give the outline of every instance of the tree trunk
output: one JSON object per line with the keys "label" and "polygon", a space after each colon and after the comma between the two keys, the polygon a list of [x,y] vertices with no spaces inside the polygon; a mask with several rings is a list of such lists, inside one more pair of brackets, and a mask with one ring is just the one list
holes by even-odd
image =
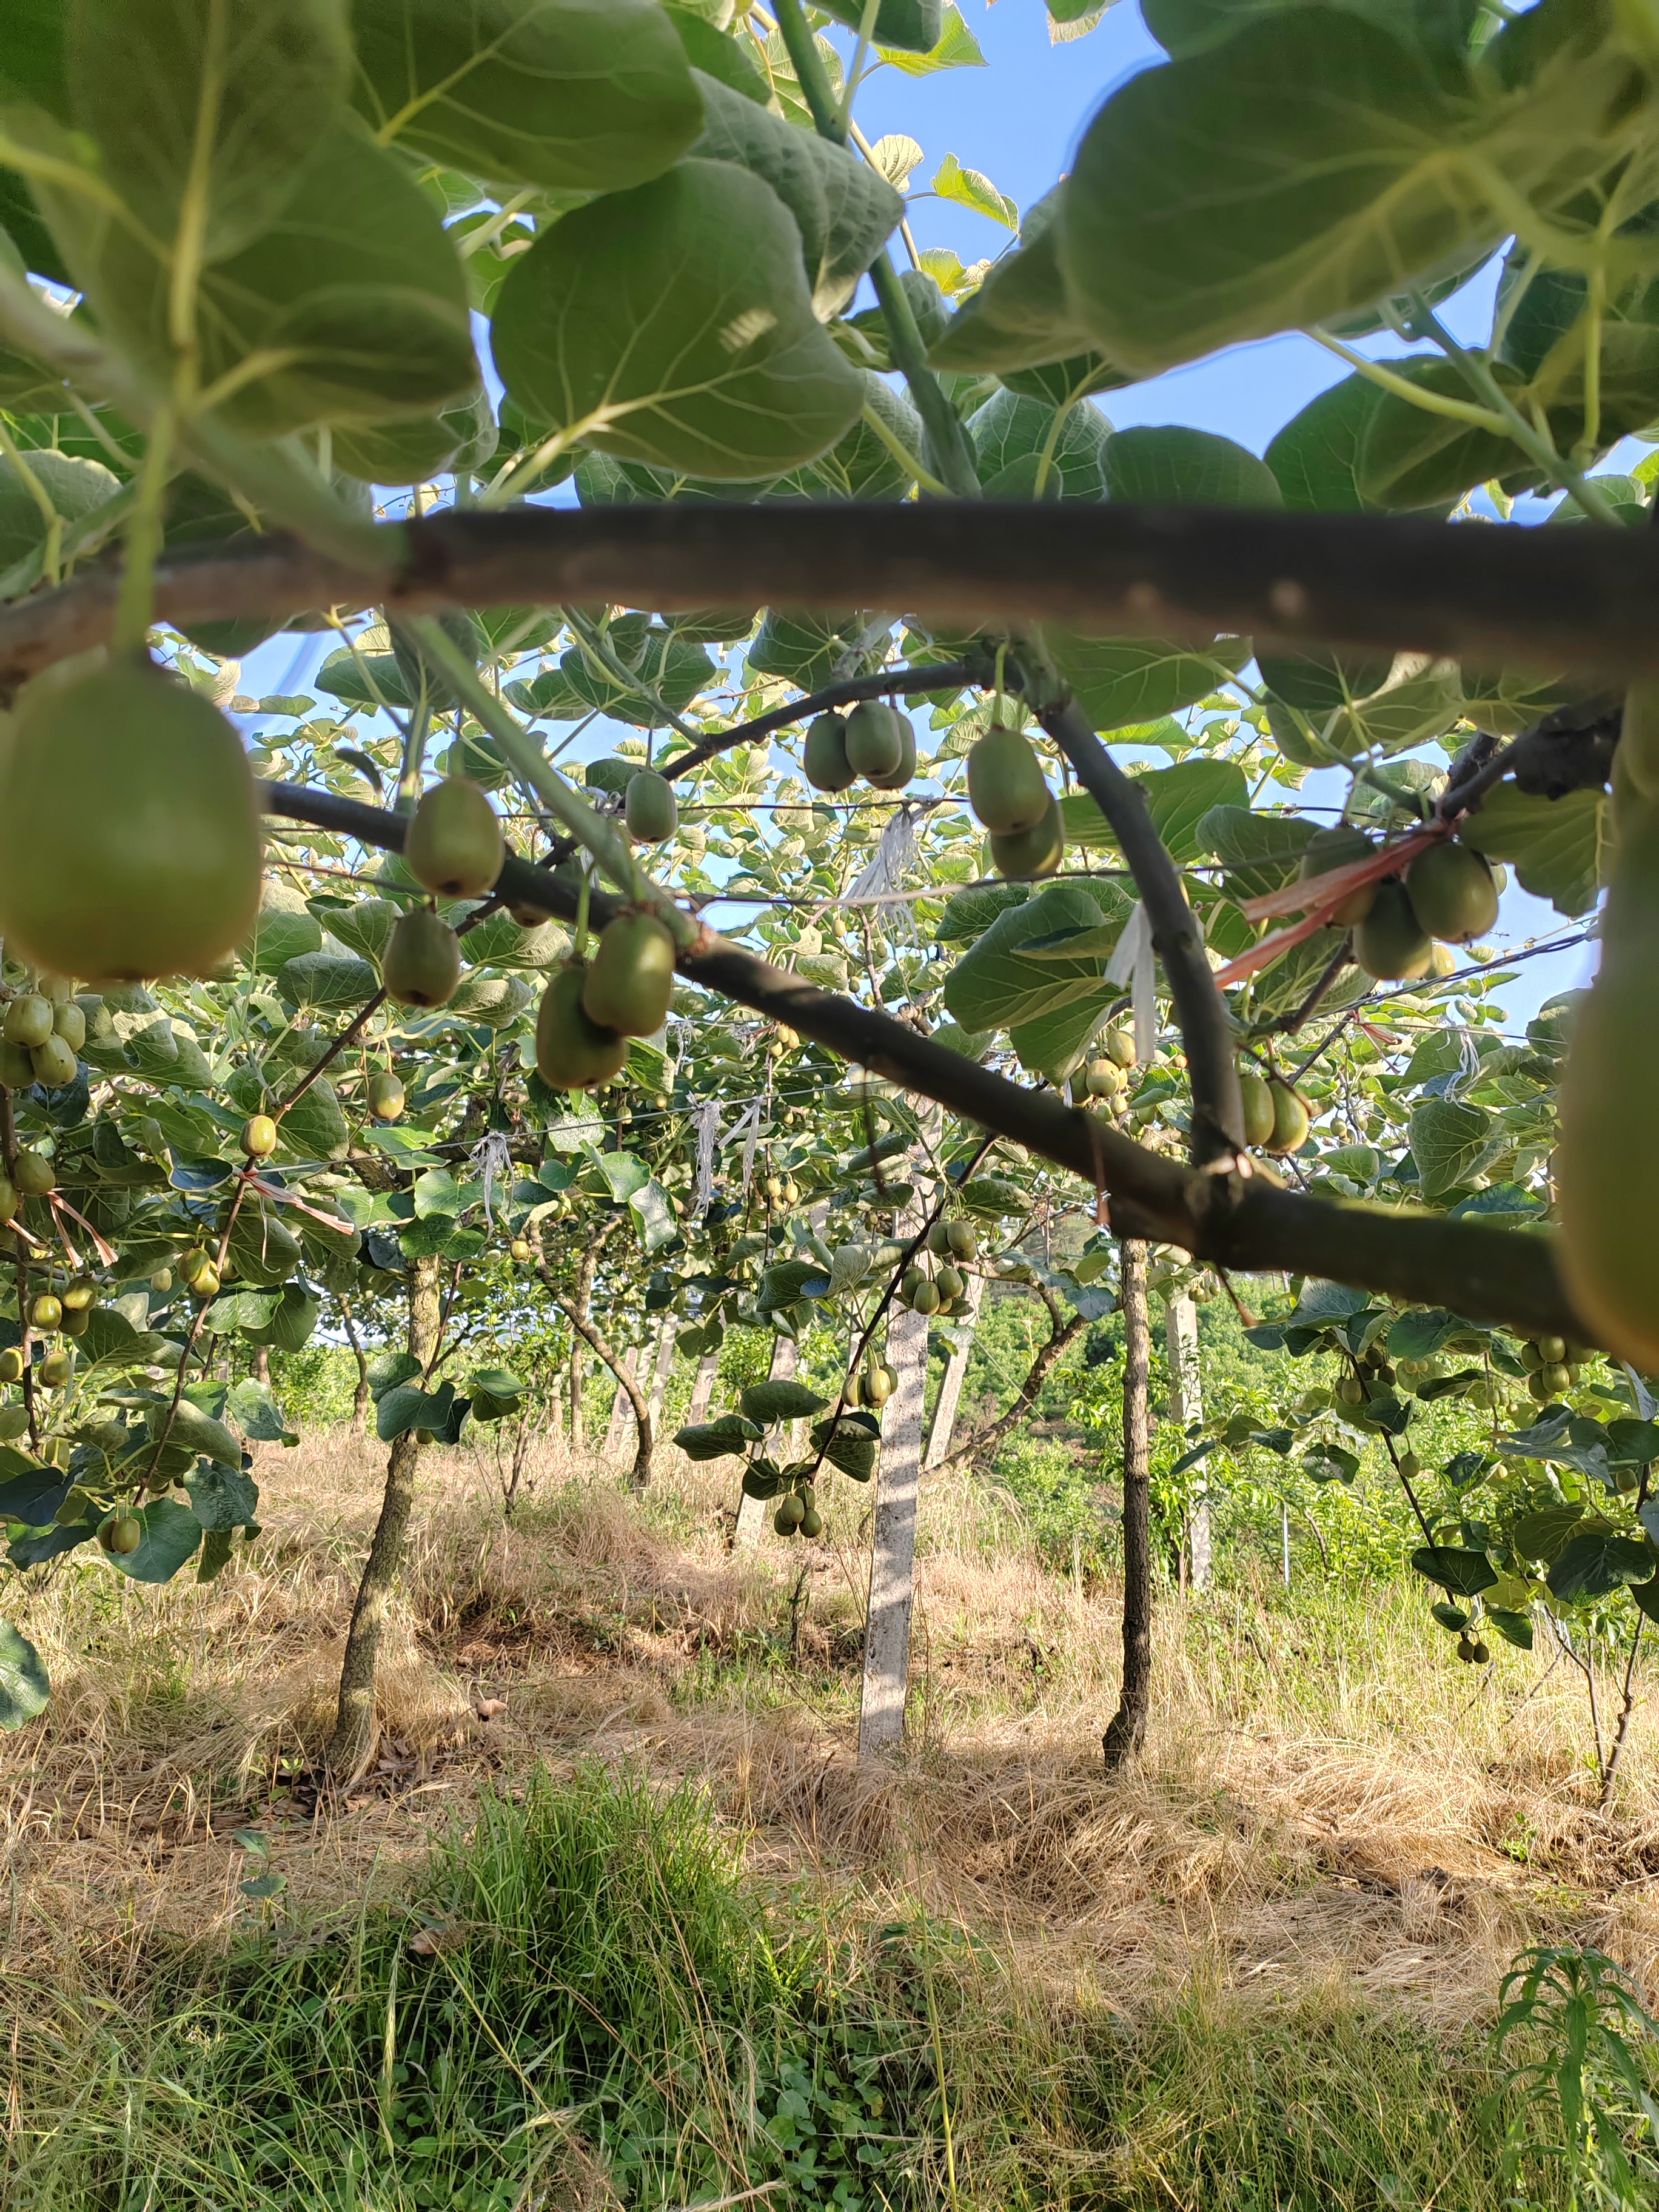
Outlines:
{"label": "tree trunk", "polygon": [[[617,1404],[631,1408],[636,1423],[637,1440],[632,1477],[633,1487],[641,1490],[648,1486],[651,1474],[654,1434],[649,1407],[631,1372],[633,1351],[625,1358],[618,1356],[604,1334],[570,1302],[553,1290],[550,1273],[544,1262],[538,1271],[541,1280],[575,1333],[611,1370],[617,1382]],[[613,1405],[612,1432],[616,1434],[626,1412],[619,1417]],[[607,1456],[620,1445],[620,1434],[616,1445],[607,1443]]]}
{"label": "tree trunk", "polygon": [[[339,1788],[349,1788],[363,1775],[374,1756],[378,1734],[374,1713],[375,1669],[386,1618],[401,1568],[414,1498],[416,1468],[421,1449],[416,1431],[408,1431],[392,1444],[380,1513],[357,1593],[341,1668],[336,1729],[323,1757],[325,1769]],[[408,1349],[419,1364],[423,1382],[438,1354],[441,1328],[438,1259],[423,1257],[411,1263]]]}
{"label": "tree trunk", "polygon": [[[1171,1413],[1183,1431],[1203,1420],[1197,1306],[1191,1295],[1181,1295],[1168,1302],[1166,1341],[1171,1385]],[[1209,1587],[1212,1571],[1212,1530],[1206,1480],[1200,1471],[1188,1525],[1188,1557],[1191,1589],[1200,1591]]]}
{"label": "tree trunk", "polygon": [[948,1359],[929,1429],[924,1465],[928,1469],[940,1465],[949,1454],[962,1391],[972,1355],[978,1316],[985,1290],[985,1277],[976,1273],[967,1277],[965,1314],[958,1322],[958,1347]]}
{"label": "tree trunk", "polygon": [[270,1379],[270,1351],[268,1346],[259,1345],[254,1347],[252,1371],[252,1378],[268,1388]]}
{"label": "tree trunk", "polygon": [[1123,1662],[1119,1706],[1102,1740],[1107,1768],[1116,1768],[1139,1751],[1145,1741],[1150,1702],[1152,1600],[1148,1409],[1149,1335],[1146,1297],[1146,1250],[1143,1243],[1127,1239],[1121,1243],[1121,1308],[1125,1323],[1125,1368],[1123,1387]]}
{"label": "tree trunk", "polygon": [[702,1423],[707,1417],[719,1370],[719,1356],[717,1352],[704,1354],[700,1361],[696,1374],[687,1422],[688,1426]]}
{"label": "tree trunk", "polygon": [[587,1328],[592,1285],[601,1254],[608,1239],[620,1224],[618,1219],[600,1229],[585,1245],[568,1300],[555,1292],[550,1270],[538,1243],[538,1273],[573,1327],[569,1367],[570,1445],[573,1455],[580,1455],[585,1446],[582,1345],[592,1342]]}
{"label": "tree trunk", "polygon": [[614,1395],[604,1449],[604,1456],[608,1460],[615,1458],[623,1448],[629,1411],[635,1392],[632,1389],[638,1364],[638,1346],[629,1346],[623,1356],[620,1366],[615,1370],[618,1386]]}
{"label": "tree trunk", "polygon": [[897,1376],[896,1388],[883,1410],[882,1443],[878,1468],[858,1753],[862,1760],[902,1742],[905,1726],[929,1317],[896,1306],[888,1323],[887,1360]]}
{"label": "tree trunk", "polygon": [[357,1379],[355,1389],[351,1426],[353,1434],[360,1437],[367,1437],[368,1409],[371,1402],[368,1358],[356,1329],[349,1304],[342,1300],[342,1313],[345,1332],[356,1365]]}
{"label": "tree trunk", "polygon": [[573,1456],[580,1455],[585,1446],[583,1395],[582,1345],[580,1336],[573,1328],[568,1375],[569,1416],[569,1442]]}
{"label": "tree trunk", "polygon": [[[733,1550],[754,1550],[761,1541],[772,1504],[741,1492],[732,1540]],[[780,1334],[775,1337],[769,1371],[769,1380],[793,1380],[799,1366],[799,1345],[795,1340]]]}

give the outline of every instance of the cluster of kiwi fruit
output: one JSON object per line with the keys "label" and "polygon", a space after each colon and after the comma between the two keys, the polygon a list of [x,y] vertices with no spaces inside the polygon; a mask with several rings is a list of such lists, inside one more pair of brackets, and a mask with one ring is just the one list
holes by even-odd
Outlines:
{"label": "cluster of kiwi fruit", "polygon": [[787,1213],[799,1205],[801,1194],[799,1188],[793,1176],[769,1173],[763,1179],[762,1185],[763,1196],[769,1210]]}
{"label": "cluster of kiwi fruit", "polygon": [[772,1517],[773,1528],[781,1536],[799,1535],[809,1539],[817,1537],[823,1533],[823,1521],[817,1509],[814,1487],[810,1481],[803,1481],[796,1487],[784,1493],[779,1499]]}
{"label": "cluster of kiwi fruit", "polygon": [[1529,1395],[1538,1403],[1547,1403],[1559,1398],[1578,1382],[1583,1364],[1595,1355],[1586,1347],[1572,1344],[1556,1335],[1545,1334],[1522,1340],[1520,1348],[1521,1363],[1527,1370],[1527,1389]]}
{"label": "cluster of kiwi fruit", "polygon": [[78,1055],[88,1035],[89,1017],[102,1011],[102,999],[78,1000],[72,978],[50,970],[33,975],[25,988],[9,1000],[0,1024],[0,1083],[9,1088],[27,1088],[35,1084],[58,1090],[74,1081],[78,1070]]}
{"label": "cluster of kiwi fruit", "polygon": [[1311,1125],[1311,1108],[1304,1095],[1276,1070],[1271,1069],[1265,1077],[1253,1069],[1241,1069],[1239,1075],[1246,1145],[1281,1158],[1297,1152],[1306,1142]]}
{"label": "cluster of kiwi fruit", "polygon": [[1086,1065],[1083,1085],[1089,1098],[1109,1102],[1119,1099],[1127,1085],[1127,1073],[1136,1063],[1135,1046],[1132,1033],[1121,1028],[1108,1030],[1101,1039],[1101,1052]]}
{"label": "cluster of kiwi fruit", "polygon": [[[466,899],[487,896],[500,876],[507,850],[498,819],[483,787],[468,778],[450,775],[425,791],[410,822],[403,857],[410,872],[433,898]],[[441,1007],[453,996],[461,977],[461,957],[457,933],[430,905],[411,908],[395,924],[381,960],[382,981],[389,996],[398,1005],[428,1010]]]}
{"label": "cluster of kiwi fruit", "polygon": [[966,1295],[966,1279],[957,1261],[968,1264],[978,1257],[978,1235],[972,1223],[961,1219],[935,1221],[928,1231],[925,1248],[931,1260],[942,1263],[932,1267],[914,1264],[906,1269],[898,1286],[897,1298],[912,1310],[928,1317],[947,1318],[962,1309]]}
{"label": "cluster of kiwi fruit", "polygon": [[913,725],[892,703],[878,699],[859,703],[845,718],[830,711],[817,715],[809,726],[801,758],[806,781],[819,793],[837,793],[849,789],[860,777],[878,791],[905,789],[916,774],[916,749]]}
{"label": "cluster of kiwi fruit", "polygon": [[862,1366],[854,1369],[848,1376],[843,1393],[844,1401],[848,1407],[879,1412],[897,1389],[897,1372],[872,1350]]}
{"label": "cluster of kiwi fruit", "polygon": [[1397,1371],[1382,1345],[1375,1342],[1358,1358],[1359,1372],[1345,1375],[1334,1388],[1338,1402],[1346,1407],[1360,1407],[1393,1385],[1397,1379]]}
{"label": "cluster of kiwi fruit", "polygon": [[968,753],[967,771],[969,803],[976,817],[988,832],[989,865],[1006,880],[1048,876],[1058,871],[1065,853],[1064,820],[1059,800],[1050,790],[1035,749],[1019,730],[994,721]]}
{"label": "cluster of kiwi fruit", "polygon": [[669,1012],[675,975],[675,942],[666,925],[653,914],[638,912],[617,915],[600,932],[591,964],[572,960],[550,982],[538,1009],[536,1035],[537,1066],[543,1081],[554,1090],[581,1091],[611,1081],[623,1067],[633,1036],[649,1036],[662,1028]]}
{"label": "cluster of kiwi fruit", "polygon": [[[29,1334],[42,1337],[58,1336],[66,1340],[51,1347],[32,1370],[35,1384],[52,1390],[66,1389],[74,1379],[76,1357],[73,1340],[86,1333],[99,1297],[99,1285],[91,1275],[78,1273],[61,1280],[54,1279],[49,1287],[33,1295],[25,1316]],[[0,1383],[11,1384],[22,1380],[27,1363],[22,1346],[9,1346],[0,1352]]]}
{"label": "cluster of kiwi fruit", "polygon": [[[1488,860],[1468,846],[1449,837],[1417,853],[1401,876],[1389,876],[1363,885],[1347,896],[1330,917],[1335,925],[1352,930],[1353,957],[1361,969],[1377,981],[1414,981],[1433,973],[1450,972],[1456,963],[1449,954],[1437,954],[1437,946],[1468,944],[1490,933],[1498,916],[1499,883]],[[1377,849],[1364,832],[1354,825],[1340,825],[1316,832],[1304,849],[1299,871],[1305,880],[1373,856]]]}
{"label": "cluster of kiwi fruit", "polygon": [[16,1218],[24,1199],[47,1197],[57,1187],[56,1172],[52,1159],[32,1146],[20,1146],[15,1152],[9,1173],[0,1172],[0,1227],[8,1232],[3,1241],[4,1249],[15,1249],[16,1240],[9,1235],[9,1225]]}

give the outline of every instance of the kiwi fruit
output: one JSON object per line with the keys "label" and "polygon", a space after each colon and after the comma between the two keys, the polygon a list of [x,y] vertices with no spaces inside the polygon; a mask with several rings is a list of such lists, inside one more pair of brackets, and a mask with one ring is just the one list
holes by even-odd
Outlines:
{"label": "kiwi fruit", "polygon": [[245,1124],[240,1134],[240,1141],[242,1151],[252,1160],[267,1159],[276,1150],[278,1140],[278,1129],[275,1120],[268,1115],[261,1113],[251,1116]]}
{"label": "kiwi fruit", "polygon": [[0,1084],[9,1089],[28,1089],[35,1080],[33,1060],[28,1049],[0,1041]]}
{"label": "kiwi fruit", "polygon": [[1101,1041],[1106,1055],[1118,1066],[1127,1071],[1136,1066],[1137,1054],[1133,1030],[1121,1028],[1114,1028],[1107,1031]]}
{"label": "kiwi fruit", "polygon": [[965,1290],[965,1280],[961,1273],[953,1267],[948,1265],[939,1269],[934,1279],[942,1305],[948,1305],[961,1298]]}
{"label": "kiwi fruit", "polygon": [[55,1005],[53,1011],[53,1031],[74,1054],[78,1054],[85,1042],[88,1031],[87,1014],[81,1005],[72,1002]]}
{"label": "kiwi fruit", "polygon": [[913,1310],[923,1316],[930,1316],[937,1312],[942,1302],[940,1290],[934,1281],[924,1278],[915,1287],[911,1295],[909,1303]]}
{"label": "kiwi fruit", "polygon": [[15,1217],[21,1201],[20,1194],[15,1185],[9,1177],[0,1174],[0,1225],[9,1224]]}
{"label": "kiwi fruit", "polygon": [[240,735],[211,703],[143,659],[124,659],[27,700],[15,716],[0,770],[0,931],[9,950],[60,974],[133,981],[164,975],[210,975],[252,929],[259,902],[263,842],[255,783]]}
{"label": "kiwi fruit", "polygon": [[52,1389],[66,1389],[73,1380],[76,1370],[76,1356],[72,1347],[63,1346],[48,1352],[40,1364],[36,1372],[37,1378],[43,1387]]}
{"label": "kiwi fruit", "polygon": [[1482,855],[1454,840],[1447,840],[1419,852],[1407,867],[1404,885],[1419,927],[1431,938],[1451,944],[1467,943],[1489,933],[1498,920],[1499,895],[1492,868]]}
{"label": "kiwi fruit", "polygon": [[1046,815],[1052,796],[1034,748],[1020,732],[1000,724],[993,726],[971,748],[966,759],[969,802],[975,817],[987,830],[1004,836],[1035,829]]}
{"label": "kiwi fruit", "polygon": [[483,788],[470,779],[453,775],[428,789],[422,796],[409,825],[404,855],[406,866],[422,887],[435,896],[467,898],[481,896],[492,889],[500,874],[506,850],[499,821]]}
{"label": "kiwi fruit", "polygon": [[459,946],[454,930],[429,908],[416,908],[404,915],[393,927],[381,963],[382,980],[389,996],[401,1005],[432,1009],[446,1004],[459,982],[461,963]]}
{"label": "kiwi fruit", "polygon": [[29,1054],[34,1079],[46,1089],[58,1090],[75,1081],[78,1070],[77,1055],[63,1037],[53,1033]]}
{"label": "kiwi fruit", "polygon": [[583,988],[582,1003],[589,1018],[598,1025],[628,1036],[649,1036],[662,1028],[669,1012],[675,975],[675,941],[667,927],[653,915],[634,914],[617,916],[602,931]]}
{"label": "kiwi fruit", "polygon": [[1051,795],[1047,810],[1038,823],[1028,830],[1007,836],[993,833],[989,839],[992,862],[995,871],[1006,879],[1020,879],[1049,875],[1058,871],[1066,851],[1064,822],[1059,801]]}
{"label": "kiwi fruit", "polygon": [[71,1279],[60,1294],[60,1303],[66,1311],[88,1310],[96,1303],[98,1285],[94,1277],[81,1275]]}
{"label": "kiwi fruit", "polygon": [[538,1009],[536,1030],[537,1071],[550,1090],[579,1091],[611,1080],[620,1072],[628,1057],[629,1040],[616,1030],[595,1023],[584,1009],[583,998],[589,971],[583,964],[573,963],[560,969],[548,985]]}
{"label": "kiwi fruit", "polygon": [[16,1152],[13,1164],[13,1180],[20,1191],[28,1197],[45,1197],[56,1188],[57,1178],[52,1161],[32,1147],[22,1147]]}
{"label": "kiwi fruit", "polygon": [[896,1388],[897,1377],[894,1370],[882,1362],[873,1362],[866,1368],[863,1382],[863,1391],[866,1404],[873,1409],[884,1406]]}
{"label": "kiwi fruit", "polygon": [[406,1098],[404,1086],[396,1075],[387,1071],[378,1071],[369,1076],[366,1086],[365,1097],[369,1112],[377,1121],[390,1122],[399,1120],[405,1110]]}
{"label": "kiwi fruit", "polygon": [[662,775],[651,769],[642,769],[630,778],[624,797],[624,821],[632,840],[640,844],[659,844],[673,836],[678,825],[678,801],[672,787]]}
{"label": "kiwi fruit", "polygon": [[954,1257],[970,1262],[978,1256],[979,1249],[978,1232],[972,1223],[963,1219],[955,1219],[946,1224],[946,1238],[948,1249]]}
{"label": "kiwi fruit", "polygon": [[4,1042],[31,1050],[45,1043],[53,1032],[54,1010],[51,1001],[37,992],[29,992],[15,998],[7,1007],[3,1025]]}
{"label": "kiwi fruit", "polygon": [[1123,1088],[1124,1079],[1122,1073],[1113,1060],[1103,1055],[1089,1063],[1085,1074],[1085,1089],[1089,1097],[1104,1099],[1113,1097]]}
{"label": "kiwi fruit", "polygon": [[803,772],[810,786],[821,792],[837,793],[850,788],[858,775],[848,757],[846,723],[836,714],[825,713],[815,717],[808,729],[802,756]]}
{"label": "kiwi fruit", "polygon": [[799,1528],[799,1533],[803,1538],[814,1539],[822,1534],[823,1527],[823,1517],[815,1506],[807,1506],[804,1511]]}
{"label": "kiwi fruit", "polygon": [[904,762],[908,742],[914,762],[914,735],[907,719],[885,701],[877,700],[863,702],[854,708],[845,724],[845,756],[855,776],[861,776],[878,787],[893,787],[887,780],[893,778]]}
{"label": "kiwi fruit", "polygon": [[1275,1074],[1268,1081],[1273,1107],[1273,1133],[1264,1149],[1276,1156],[1287,1156],[1298,1151],[1306,1143],[1310,1124],[1309,1104],[1291,1085]]}
{"label": "kiwi fruit", "polygon": [[63,1317],[63,1307],[58,1297],[51,1293],[45,1293],[34,1297],[29,1310],[29,1324],[32,1328],[41,1333],[51,1333],[59,1328]]}
{"label": "kiwi fruit", "polygon": [[1353,953],[1359,966],[1375,979],[1381,981],[1412,981],[1429,973],[1433,949],[1431,939],[1419,920],[1403,882],[1391,877],[1378,883],[1369,911],[1353,932]]}
{"label": "kiwi fruit", "polygon": [[1275,1106],[1273,1089],[1267,1080],[1251,1069],[1239,1071],[1239,1081],[1243,1104],[1244,1133],[1246,1145],[1255,1150],[1271,1146],[1275,1128]]}
{"label": "kiwi fruit", "polygon": [[143,1528],[137,1517],[127,1512],[113,1516],[103,1524],[99,1532],[99,1543],[107,1552],[120,1556],[130,1556],[137,1552],[143,1540]]}
{"label": "kiwi fruit", "polygon": [[[1298,873],[1302,880],[1309,880],[1352,863],[1371,857],[1376,848],[1363,831],[1352,825],[1340,824],[1316,831],[1304,849]],[[1332,923],[1341,927],[1352,927],[1366,918],[1376,898],[1376,884],[1367,884],[1350,894],[1331,914]]]}

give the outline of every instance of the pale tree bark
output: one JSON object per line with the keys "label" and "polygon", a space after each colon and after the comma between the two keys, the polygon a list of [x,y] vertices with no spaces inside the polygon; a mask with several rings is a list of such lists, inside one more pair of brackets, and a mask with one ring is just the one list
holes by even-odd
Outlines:
{"label": "pale tree bark", "polygon": [[349,1303],[343,1300],[341,1305],[344,1329],[356,1365],[357,1377],[354,1393],[352,1433],[360,1437],[367,1437],[368,1417],[371,1400],[368,1358],[356,1328]]}
{"label": "pale tree bark", "polygon": [[254,1347],[252,1371],[252,1379],[268,1387],[270,1380],[270,1351],[266,1346],[260,1345]]}
{"label": "pale tree bark", "polygon": [[949,1454],[963,1388],[972,1356],[978,1317],[985,1290],[985,1277],[975,1273],[966,1279],[965,1310],[957,1322],[958,1344],[947,1362],[929,1428],[924,1464],[929,1469],[941,1464]]}
{"label": "pale tree bark", "polygon": [[[1200,1356],[1196,1301],[1188,1293],[1170,1299],[1167,1310],[1166,1342],[1170,1379],[1170,1413],[1183,1431],[1203,1420]],[[1200,1471],[1188,1523],[1187,1538],[1190,1585],[1195,1591],[1207,1589],[1212,1577],[1212,1553],[1210,1506],[1206,1480]]]}
{"label": "pale tree bark", "polygon": [[719,1353],[711,1352],[702,1358],[697,1366],[686,1425],[694,1425],[702,1423],[708,1414],[719,1370]]}
{"label": "pale tree bark", "polygon": [[650,1410],[653,1425],[659,1431],[661,1427],[667,1389],[675,1355],[677,1328],[676,1318],[672,1310],[664,1314],[657,1348],[649,1399]]}
{"label": "pale tree bark", "polygon": [[[380,1513],[359,1586],[342,1662],[335,1729],[324,1755],[325,1768],[339,1788],[349,1788],[364,1774],[374,1756],[378,1736],[374,1705],[376,1662],[387,1613],[401,1570],[414,1498],[416,1473],[421,1446],[413,1429],[397,1437],[391,1447]],[[412,1261],[410,1277],[408,1351],[419,1364],[423,1383],[439,1352],[441,1319],[437,1258],[423,1257]]]}
{"label": "pale tree bark", "polygon": [[898,1381],[883,1411],[882,1442],[878,1467],[858,1753],[864,1759],[902,1743],[905,1729],[929,1317],[896,1306],[889,1320],[886,1358]]}
{"label": "pale tree bark", "polygon": [[[771,1504],[740,1492],[737,1518],[732,1538],[733,1550],[752,1551],[759,1545],[772,1508]],[[780,1334],[775,1336],[769,1370],[769,1380],[791,1380],[796,1376],[799,1364],[799,1347],[796,1340]]]}
{"label": "pale tree bark", "polygon": [[1150,1705],[1152,1602],[1148,1384],[1150,1350],[1146,1291],[1146,1247],[1142,1242],[1127,1238],[1121,1243],[1121,1305],[1125,1324],[1125,1364],[1123,1385],[1123,1546],[1122,1672],[1119,1705],[1102,1739],[1105,1765],[1114,1769],[1138,1753],[1144,1743]]}

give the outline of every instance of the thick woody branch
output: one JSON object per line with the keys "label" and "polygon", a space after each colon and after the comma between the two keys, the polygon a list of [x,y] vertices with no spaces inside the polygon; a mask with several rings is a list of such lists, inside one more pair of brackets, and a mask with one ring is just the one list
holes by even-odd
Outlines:
{"label": "thick woody branch", "polygon": [[[156,567],[155,617],[180,623],[382,604],[390,612],[599,601],[673,612],[721,603],[797,608],[880,605],[956,623],[1065,623],[1104,634],[1152,635],[1207,646],[1219,630],[1291,648],[1314,644],[1447,654],[1485,666],[1591,669],[1614,681],[1659,672],[1659,537],[1654,533],[1473,527],[1403,518],[1051,502],[822,503],[447,511],[383,529],[384,559],[353,566],[276,533],[192,558],[182,551]],[[118,576],[104,568],[0,613],[0,690],[109,635]]]}
{"label": "thick woody branch", "polygon": [[[1298,1271],[1359,1285],[1409,1303],[1452,1306],[1469,1318],[1504,1322],[1532,1334],[1555,1334],[1590,1344],[1595,1334],[1570,1307],[1548,1238],[1446,1218],[1325,1202],[1269,1186],[1263,1176],[1202,1173],[1146,1151],[1098,1116],[1066,1105],[1052,1094],[1028,1091],[885,1015],[811,986],[709,932],[678,959],[680,973],[995,1134],[1003,1136],[1108,1192],[1118,1234],[1171,1243],[1231,1271]],[[265,811],[343,833],[376,848],[402,851],[406,819],[328,793],[272,781],[262,786]],[[509,856],[494,896],[574,920],[575,889],[544,869]],[[589,918],[599,928],[617,910],[617,902],[595,891]]]}
{"label": "thick woody branch", "polygon": [[1200,1168],[1236,1155],[1245,1147],[1243,1109],[1230,1017],[1206,955],[1200,924],[1184,894],[1180,875],[1151,818],[1144,793],[1117,765],[1074,703],[1042,712],[1042,724],[1068,757],[1080,780],[1106,817],[1132,873],[1151,924],[1153,944],[1169,982],[1187,1056],[1193,1103],[1191,1147],[1194,1164]]}
{"label": "thick woody branch", "polygon": [[1056,1301],[1047,1291],[1043,1293],[1051,1321],[1051,1335],[1039,1348],[1008,1410],[979,1431],[941,1463],[946,1467],[975,1460],[988,1451],[1030,1412],[1051,1370],[1087,1324],[1081,1313],[1062,1321]]}

